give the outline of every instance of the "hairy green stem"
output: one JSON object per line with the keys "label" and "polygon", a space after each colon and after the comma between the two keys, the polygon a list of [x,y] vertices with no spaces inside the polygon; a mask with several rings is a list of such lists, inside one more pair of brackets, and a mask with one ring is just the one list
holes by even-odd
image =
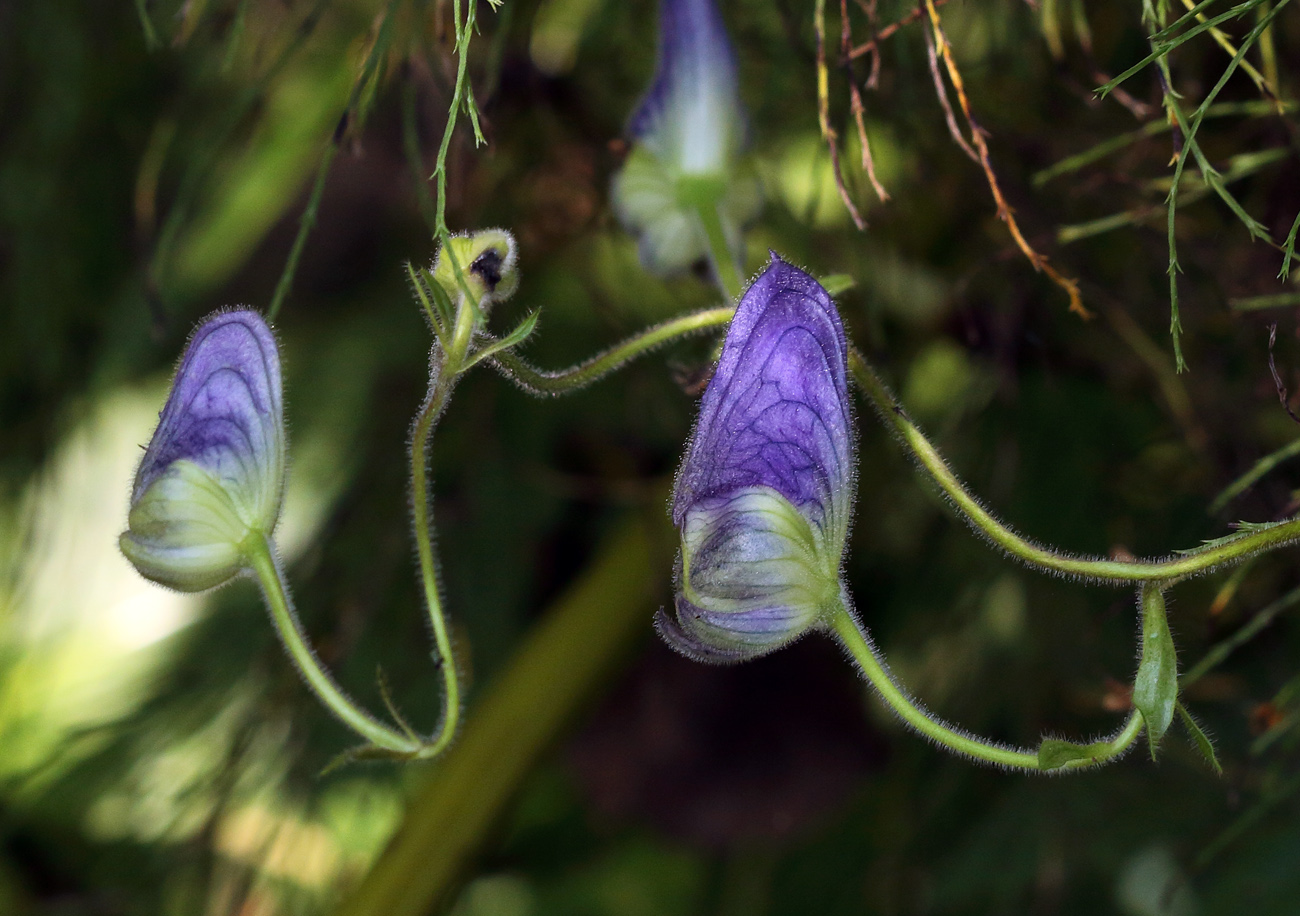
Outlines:
{"label": "hairy green stem", "polygon": [[[913,422],[873,368],[856,348],[850,348],[849,367],[855,381],[876,409],[886,426],[893,429],[911,454],[969,524],[1005,552],[1040,570],[1083,578],[1116,586],[1144,582],[1164,582],[1170,586],[1177,580],[1243,561],[1258,553],[1300,540],[1300,518],[1240,534],[1167,559],[1142,561],[1094,559],[1081,557],[1038,545],[1017,534],[988,512],[953,472],[934,446]],[[497,370],[531,393],[539,395],[558,395],[581,388],[615,371],[624,364],[673,339],[728,324],[735,310],[719,308],[687,315],[658,325],[571,369],[551,372],[535,368],[509,350],[496,354],[491,360]]]}
{"label": "hairy green stem", "polygon": [[[880,695],[882,699],[909,727],[943,747],[976,760],[1011,769],[1030,771],[1043,771],[1037,752],[1007,747],[957,730],[920,707],[895,680],[876,648],[857,619],[840,603],[830,611],[829,621],[832,631],[859,666],[864,676]],[[1122,729],[1111,738],[1089,746],[1089,754],[1053,769],[1079,769],[1103,765],[1123,754],[1142,731],[1142,716],[1133,712]]]}
{"label": "hairy green stem", "polygon": [[480,700],[461,737],[412,796],[402,824],[364,878],[347,895],[333,916],[427,916],[445,899],[466,867],[488,839],[528,774],[637,639],[647,632],[646,622],[661,599],[656,585],[667,557],[658,555],[670,541],[660,512],[653,519],[629,518],[606,537],[588,566],[544,613]]}
{"label": "hairy green stem", "polygon": [[1167,583],[1241,561],[1254,554],[1300,540],[1300,517],[1267,528],[1243,533],[1167,559],[1140,561],[1089,559],[1060,552],[1034,543],[1018,535],[989,513],[954,474],[932,444],[914,424],[871,366],[857,350],[851,348],[849,359],[851,372],[886,424],[893,428],[918,462],[951,501],[961,516],[1003,551],[1040,570],[1084,578],[1112,585],[1163,581]]}
{"label": "hairy green stem", "polygon": [[840,603],[831,614],[830,622],[833,631],[856,662],[864,675],[888,706],[899,715],[907,725],[934,742],[955,752],[985,762],[1014,769],[1039,770],[1038,758],[1035,752],[996,745],[956,730],[919,707],[895,681],[862,627],[848,610]]}
{"label": "hairy green stem", "polygon": [[250,535],[244,547],[247,559],[260,584],[281,641],[310,689],[335,716],[351,729],[374,745],[401,755],[416,756],[420,750],[419,741],[378,721],[346,695],[320,663],[307,643],[307,638],[293,610],[286,581],[269,537],[262,532]]}
{"label": "hairy green stem", "polygon": [[498,371],[530,393],[541,396],[564,394],[586,386],[612,373],[628,362],[672,340],[723,326],[729,323],[735,308],[723,307],[690,314],[668,321],[637,334],[603,353],[567,370],[549,371],[533,367],[511,350],[504,350],[492,356],[490,361]]}
{"label": "hairy green stem", "polygon": [[411,450],[411,478],[413,533],[416,543],[422,583],[436,650],[435,659],[442,674],[443,684],[443,713],[437,731],[421,750],[419,757],[435,757],[447,747],[456,733],[461,706],[459,684],[454,656],[440,596],[432,534],[433,528],[429,487],[429,459],[432,435],[438,419],[445,407],[456,377],[455,373],[444,371],[444,366],[434,365],[429,394],[414,423]]}

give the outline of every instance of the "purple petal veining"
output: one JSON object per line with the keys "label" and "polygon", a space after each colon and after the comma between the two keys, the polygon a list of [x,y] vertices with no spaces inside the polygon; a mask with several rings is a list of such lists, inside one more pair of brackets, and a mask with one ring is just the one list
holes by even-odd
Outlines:
{"label": "purple petal veining", "polygon": [[169,396],[135,478],[128,531],[121,538],[122,549],[142,573],[153,580],[185,590],[199,590],[222,582],[239,572],[242,540],[251,532],[271,533],[278,518],[283,486],[285,451],[280,365],[276,341],[262,317],[250,309],[222,312],[206,320],[193,335],[179,364]]}
{"label": "purple petal veining", "polygon": [[709,660],[738,660],[778,648],[816,624],[829,597],[839,597],[839,569],[848,531],[854,487],[852,425],[847,396],[847,344],[840,318],[828,294],[812,277],[773,255],[769,266],[744,295],[727,334],[717,369],[704,395],[694,434],[678,476],[672,503],[672,518],[683,534],[676,619],[661,613],[659,629],[678,650]]}

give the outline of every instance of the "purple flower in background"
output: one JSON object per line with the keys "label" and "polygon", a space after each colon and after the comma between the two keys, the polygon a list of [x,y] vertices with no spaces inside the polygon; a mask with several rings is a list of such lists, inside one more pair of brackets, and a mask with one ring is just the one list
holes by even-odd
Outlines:
{"label": "purple flower in background", "polygon": [[676,481],[671,511],[681,537],[675,616],[661,612],[656,624],[667,642],[683,653],[706,661],[739,661],[777,649],[824,621],[827,611],[843,600],[839,573],[852,511],[854,480],[853,432],[847,394],[847,345],[842,323],[828,294],[811,276],[772,255],[770,265],[745,293],[730,325],[715,374],[703,397],[695,431]]}
{"label": "purple flower in background", "polygon": [[660,0],[660,42],[657,69],[651,87],[630,120],[627,133],[682,175],[718,175],[725,172],[742,139],[743,126],[734,55],[720,16],[712,0]]}
{"label": "purple flower in background", "polygon": [[181,360],[169,396],[135,478],[127,529],[118,540],[122,551],[144,577],[183,591],[200,591],[224,583],[244,569],[244,545],[248,537],[270,535],[279,517],[285,466],[285,440],[278,346],[262,316],[250,310],[221,312],[207,319],[194,333]]}
{"label": "purple flower in background", "polygon": [[628,122],[627,135],[634,142],[629,156],[614,181],[611,200],[624,227],[639,238],[641,259],[649,270],[664,276],[684,270],[706,255],[707,245],[699,224],[699,209],[716,212],[729,246],[738,251],[741,242],[740,229],[756,216],[762,200],[755,177],[738,166],[745,130],[734,55],[714,0],[661,0],[658,62],[653,82]]}

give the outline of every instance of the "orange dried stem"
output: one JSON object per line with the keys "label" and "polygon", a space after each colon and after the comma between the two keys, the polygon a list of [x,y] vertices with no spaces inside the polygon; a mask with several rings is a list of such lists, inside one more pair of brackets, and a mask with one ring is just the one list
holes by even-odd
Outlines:
{"label": "orange dried stem", "polygon": [[[953,56],[951,48],[942,27],[935,0],[925,0],[925,7],[929,17],[938,56],[942,57],[950,81],[970,132],[969,144],[975,149],[977,160],[984,172],[996,205],[998,218],[1005,223],[1016,244],[1036,270],[1044,273],[1066,292],[1069,298],[1069,310],[1085,319],[1093,316],[1084,306],[1077,281],[1063,275],[1049,264],[1046,258],[1031,247],[1022,233],[1002,193],[992,166],[983,130],[974,121],[962,78]],[[946,95],[941,92],[941,98],[946,102]]]}
{"label": "orange dried stem", "polygon": [[817,0],[815,9],[816,59],[819,125],[830,154],[836,187],[841,199],[858,229],[865,230],[867,225],[851,198],[843,180],[838,147],[838,134],[830,123],[829,108],[829,78],[825,50],[825,0]]}
{"label": "orange dried stem", "polygon": [[882,203],[889,200],[889,195],[877,177],[869,140],[865,125],[865,108],[861,92],[853,75],[849,53],[851,49],[851,32],[848,13],[848,0],[841,0],[841,54],[848,77],[851,110],[858,133],[861,150],[861,164],[878,198]]}

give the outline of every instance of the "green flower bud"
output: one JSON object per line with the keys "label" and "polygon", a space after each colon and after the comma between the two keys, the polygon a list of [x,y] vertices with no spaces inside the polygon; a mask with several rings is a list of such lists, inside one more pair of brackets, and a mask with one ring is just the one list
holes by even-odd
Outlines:
{"label": "green flower bud", "polygon": [[[519,281],[517,262],[517,247],[514,237],[507,231],[500,229],[489,229],[452,236],[447,245],[453,255],[466,285],[482,311],[486,312],[491,304],[504,301],[516,291]],[[447,251],[441,248],[434,262],[433,277],[452,302],[456,302],[463,290]]]}

